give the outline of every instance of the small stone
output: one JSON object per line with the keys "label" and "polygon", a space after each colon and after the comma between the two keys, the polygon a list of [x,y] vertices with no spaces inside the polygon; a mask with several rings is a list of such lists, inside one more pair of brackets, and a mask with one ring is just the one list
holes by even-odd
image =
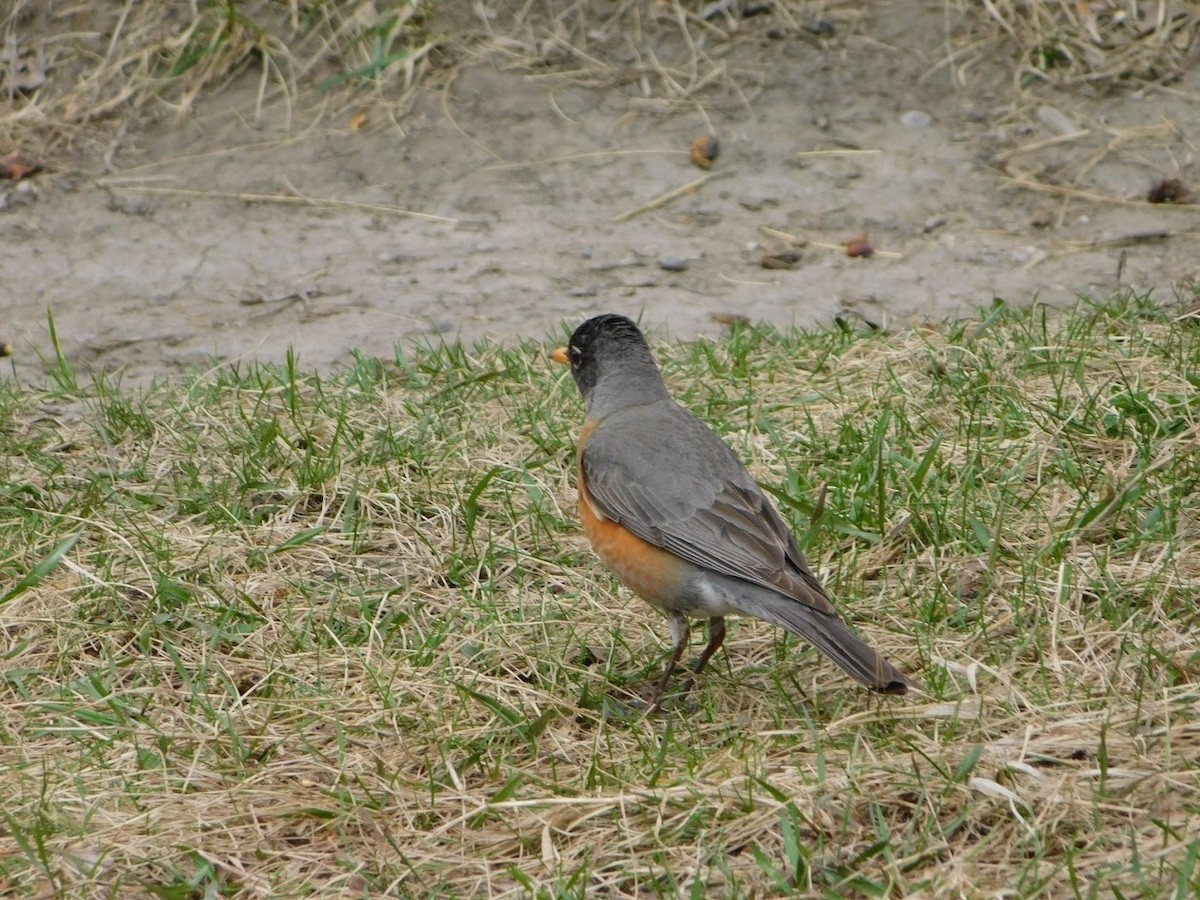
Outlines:
{"label": "small stone", "polygon": [[1061,111],[1051,105],[1042,105],[1037,109],[1036,114],[1037,120],[1057,135],[1068,136],[1079,132],[1080,128]]}
{"label": "small stone", "polygon": [[932,124],[933,120],[931,115],[921,110],[908,110],[901,115],[900,119],[900,123],[903,127],[911,129],[923,129],[928,127]]}
{"label": "small stone", "polygon": [[792,250],[786,250],[778,253],[765,255],[760,258],[759,265],[765,269],[791,269],[796,267],[800,262],[802,257],[799,252]]}
{"label": "small stone", "polygon": [[14,187],[0,195],[0,209],[7,209],[32,203],[39,199],[40,193],[31,182],[21,181]]}
{"label": "small stone", "polygon": [[923,228],[924,233],[929,233],[941,227],[946,224],[947,219],[946,215],[940,213],[931,216],[924,221]]}
{"label": "small stone", "polygon": [[108,209],[114,212],[134,216],[148,216],[152,210],[152,205],[148,196],[136,194],[121,194],[110,191]]}
{"label": "small stone", "polygon": [[724,14],[729,13],[733,5],[732,0],[716,0],[716,2],[710,2],[700,9],[700,18],[707,21]]}
{"label": "small stone", "polygon": [[669,256],[662,256],[659,261],[659,267],[665,271],[678,272],[682,272],[687,270],[689,266],[689,262],[686,258]]}

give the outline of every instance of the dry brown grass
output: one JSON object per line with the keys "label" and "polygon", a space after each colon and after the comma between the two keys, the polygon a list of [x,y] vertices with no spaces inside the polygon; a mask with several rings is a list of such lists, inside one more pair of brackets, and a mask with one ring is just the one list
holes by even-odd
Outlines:
{"label": "dry brown grass", "polygon": [[1068,83],[1169,82],[1177,78],[1200,54],[1200,8],[1187,0],[983,0],[977,3],[955,3],[965,20],[991,26],[990,35],[1013,60],[1016,79],[1023,86],[1043,80]]}
{"label": "dry brown grass", "polygon": [[8,101],[0,115],[0,145],[31,144],[43,151],[69,147],[89,134],[84,128],[106,121],[126,130],[148,120],[189,114],[199,99],[216,97],[236,78],[250,70],[257,84],[250,106],[253,116],[269,101],[291,102],[302,94],[346,84],[390,85],[393,94],[403,94],[420,76],[436,43],[425,25],[431,2],[393,4],[272,2],[268,0],[209,0],[191,4],[161,1],[58,5],[32,0],[16,0],[0,22],[5,57],[0,62],[0,87]]}
{"label": "dry brown grass", "polygon": [[[895,8],[849,0],[778,0],[768,16],[741,17],[736,3],[695,5],[672,0],[561,0],[552,4],[502,3],[489,10],[428,1],[300,4],[299,0],[203,0],[190,4],[161,1],[55,5],[32,0],[15,0],[0,20],[0,93],[0,146],[52,153],[83,140],[107,139],[146,120],[189,114],[201,98],[213,98],[247,71],[255,77],[249,115],[258,115],[266,102],[318,102],[332,89],[368,87],[402,111],[409,89],[430,72],[434,51],[443,50],[442,65],[481,51],[502,65],[596,86],[629,85],[632,105],[655,113],[680,108],[704,112],[725,103],[748,108],[764,81],[761,67],[734,64],[727,52],[733,40],[786,34],[802,41],[824,41],[862,29],[872,16],[896,14]],[[1076,82],[1170,81],[1196,58],[1200,12],[1184,0],[986,0],[982,4],[947,0],[948,25],[974,34],[970,55],[1009,57],[1019,87],[1041,80]],[[627,35],[614,55],[605,35]]]}
{"label": "dry brown grass", "polygon": [[[782,336],[742,327],[724,342],[657,346],[674,391],[724,433],[765,483],[782,491],[813,561],[854,623],[927,686],[930,696],[882,701],[855,688],[829,664],[760,623],[740,621],[687,707],[646,719],[624,705],[657,675],[664,647],[661,619],[619,591],[588,551],[575,523],[570,439],[581,415],[573,387],[536,347],[434,350],[321,378],[280,368],[225,372],[139,394],[79,380],[61,359],[47,390],[0,386],[0,428],[9,451],[0,463],[0,892],[28,896],[567,895],[786,894],[957,896],[1191,895],[1200,885],[1200,697],[1198,679],[1200,353],[1191,321],[1129,298],[1061,314],[1000,306],[979,320],[895,334]],[[825,493],[817,521],[798,514]]]}

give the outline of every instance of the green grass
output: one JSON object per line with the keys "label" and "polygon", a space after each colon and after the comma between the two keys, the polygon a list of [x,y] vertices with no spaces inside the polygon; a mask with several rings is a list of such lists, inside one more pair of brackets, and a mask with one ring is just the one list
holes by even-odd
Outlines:
{"label": "green grass", "polygon": [[617,587],[589,552],[575,515],[573,440],[583,413],[573,384],[542,347],[431,347],[317,376],[288,366],[219,369],[203,379],[134,391],[79,375],[60,353],[44,388],[0,387],[0,893],[16,896],[295,896],[310,895],[765,896],[1193,896],[1200,888],[1200,613],[1200,331],[1142,298],[1121,297],[1063,312],[999,304],[973,320],[891,334],[738,329],[722,340],[654,346],[677,397],[718,429],[775,496],[848,620],[927,687],[930,695],[885,700],[863,692],[813,651],[758,622],[740,620],[685,706],[644,718],[627,703],[657,677],[667,646],[663,621]]}

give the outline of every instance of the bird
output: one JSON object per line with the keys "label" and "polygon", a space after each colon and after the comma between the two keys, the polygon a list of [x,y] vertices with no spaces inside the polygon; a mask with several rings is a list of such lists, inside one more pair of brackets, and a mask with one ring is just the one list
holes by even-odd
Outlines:
{"label": "bird", "polygon": [[605,313],[585,320],[550,358],[568,366],[586,407],[585,418],[577,448],[577,481],[581,525],[595,552],[621,583],[666,616],[674,646],[648,708],[657,709],[690,639],[690,619],[708,619],[708,641],[692,669],[698,675],[724,642],[727,615],[747,615],[778,626],[810,642],[856,681],[881,694],[905,694],[915,683],[855,634],[840,618],[825,589],[812,572],[786,523],[734,451],[708,426],[672,398],[643,333],[629,317]]}

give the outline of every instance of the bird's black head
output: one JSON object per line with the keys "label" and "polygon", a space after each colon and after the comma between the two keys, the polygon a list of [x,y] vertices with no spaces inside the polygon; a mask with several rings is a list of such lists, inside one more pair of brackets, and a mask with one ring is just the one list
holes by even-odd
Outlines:
{"label": "bird's black head", "polygon": [[603,378],[621,385],[631,401],[645,402],[640,395],[651,389],[657,392],[663,391],[662,380],[645,338],[634,322],[626,317],[614,314],[604,314],[584,321],[573,333],[567,346],[556,349],[552,355],[556,361],[570,365],[572,374],[585,400],[590,402],[593,391]]}

